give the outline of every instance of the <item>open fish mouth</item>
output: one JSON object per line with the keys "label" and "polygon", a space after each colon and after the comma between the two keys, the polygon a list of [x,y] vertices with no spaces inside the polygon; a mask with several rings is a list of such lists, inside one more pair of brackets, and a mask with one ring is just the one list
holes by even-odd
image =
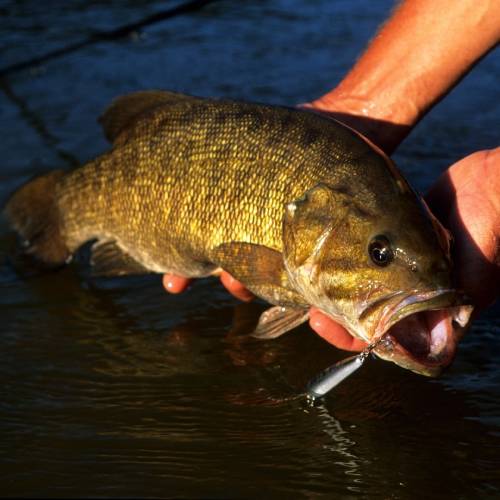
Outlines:
{"label": "open fish mouth", "polygon": [[415,293],[397,302],[394,306],[387,307],[377,329],[376,338],[383,338],[380,344],[375,347],[374,352],[381,358],[392,361],[401,366],[423,375],[436,376],[453,361],[458,343],[464,332],[469,320],[473,307],[465,303],[466,299],[463,295],[454,290],[439,290],[439,291]]}

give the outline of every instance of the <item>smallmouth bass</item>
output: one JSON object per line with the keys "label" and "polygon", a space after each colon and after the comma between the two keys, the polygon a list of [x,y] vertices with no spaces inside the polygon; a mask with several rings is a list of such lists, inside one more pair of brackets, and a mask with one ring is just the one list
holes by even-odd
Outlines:
{"label": "smallmouth bass", "polygon": [[343,325],[353,335],[370,343],[384,335],[392,341],[381,343],[373,350],[378,356],[425,375],[436,375],[451,362],[472,310],[452,284],[448,234],[386,155],[356,132],[329,118],[297,109],[237,102],[212,100],[159,91],[133,93],[115,100],[101,118],[105,134],[113,145],[110,151],[71,172],[53,171],[22,186],[8,202],[3,213],[23,239],[26,251],[48,266],[64,265],[81,245],[93,239],[91,262],[95,273],[109,276],[149,272],[172,273],[188,277],[204,277],[225,269],[257,296],[275,305],[260,317],[255,336],[273,338],[306,321],[312,304]]}

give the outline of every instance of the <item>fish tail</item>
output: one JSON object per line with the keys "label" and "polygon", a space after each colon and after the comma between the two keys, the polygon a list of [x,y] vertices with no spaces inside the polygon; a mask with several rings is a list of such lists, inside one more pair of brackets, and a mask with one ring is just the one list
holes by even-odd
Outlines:
{"label": "fish tail", "polygon": [[63,171],[57,170],[37,177],[20,187],[10,198],[7,202],[3,212],[5,217],[21,238],[25,253],[30,255],[48,267],[57,267],[67,262],[71,254],[66,245],[61,229],[61,223],[56,196],[56,188],[58,181],[65,175]]}

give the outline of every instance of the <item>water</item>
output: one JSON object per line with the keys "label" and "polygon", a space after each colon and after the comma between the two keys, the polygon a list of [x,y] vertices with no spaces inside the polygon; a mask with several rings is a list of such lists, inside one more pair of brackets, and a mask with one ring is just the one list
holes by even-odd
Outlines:
{"label": "water", "polygon": [[[159,277],[92,280],[83,265],[48,274],[17,273],[6,258],[10,242],[5,226],[0,227],[0,381],[1,495],[12,496],[308,497],[349,498],[491,498],[500,496],[500,309],[492,308],[479,320],[461,346],[455,365],[439,380],[428,380],[381,361],[368,360],[363,368],[336,388],[319,407],[311,408],[298,396],[312,376],[347,355],[328,346],[306,327],[272,341],[255,341],[246,335],[265,306],[261,304],[244,305],[231,298],[215,280],[201,280],[182,296],[169,296],[162,291]],[[0,199],[33,174],[88,160],[106,147],[95,119],[112,97],[134,89],[165,88],[189,93],[293,104],[318,96],[339,80],[393,5],[388,1],[218,1],[195,13],[160,22],[125,40],[94,45],[10,76],[0,92]],[[425,190],[446,166],[475,150],[495,146],[498,141],[500,59],[491,53],[459,87],[423,121],[394,157],[417,188]],[[50,9],[32,0],[1,3],[0,68],[80,40],[99,30],[112,29],[176,4],[172,1],[110,2],[72,0]]]}

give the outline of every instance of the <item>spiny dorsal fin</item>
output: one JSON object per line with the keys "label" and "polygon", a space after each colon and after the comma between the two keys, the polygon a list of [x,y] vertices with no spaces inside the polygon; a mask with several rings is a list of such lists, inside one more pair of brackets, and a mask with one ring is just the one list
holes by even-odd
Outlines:
{"label": "spiny dorsal fin", "polygon": [[184,102],[195,101],[199,98],[178,93],[158,90],[151,90],[136,92],[115,98],[99,119],[104,131],[105,136],[110,142],[114,143],[120,134],[132,126],[141,117],[161,106],[169,105]]}

